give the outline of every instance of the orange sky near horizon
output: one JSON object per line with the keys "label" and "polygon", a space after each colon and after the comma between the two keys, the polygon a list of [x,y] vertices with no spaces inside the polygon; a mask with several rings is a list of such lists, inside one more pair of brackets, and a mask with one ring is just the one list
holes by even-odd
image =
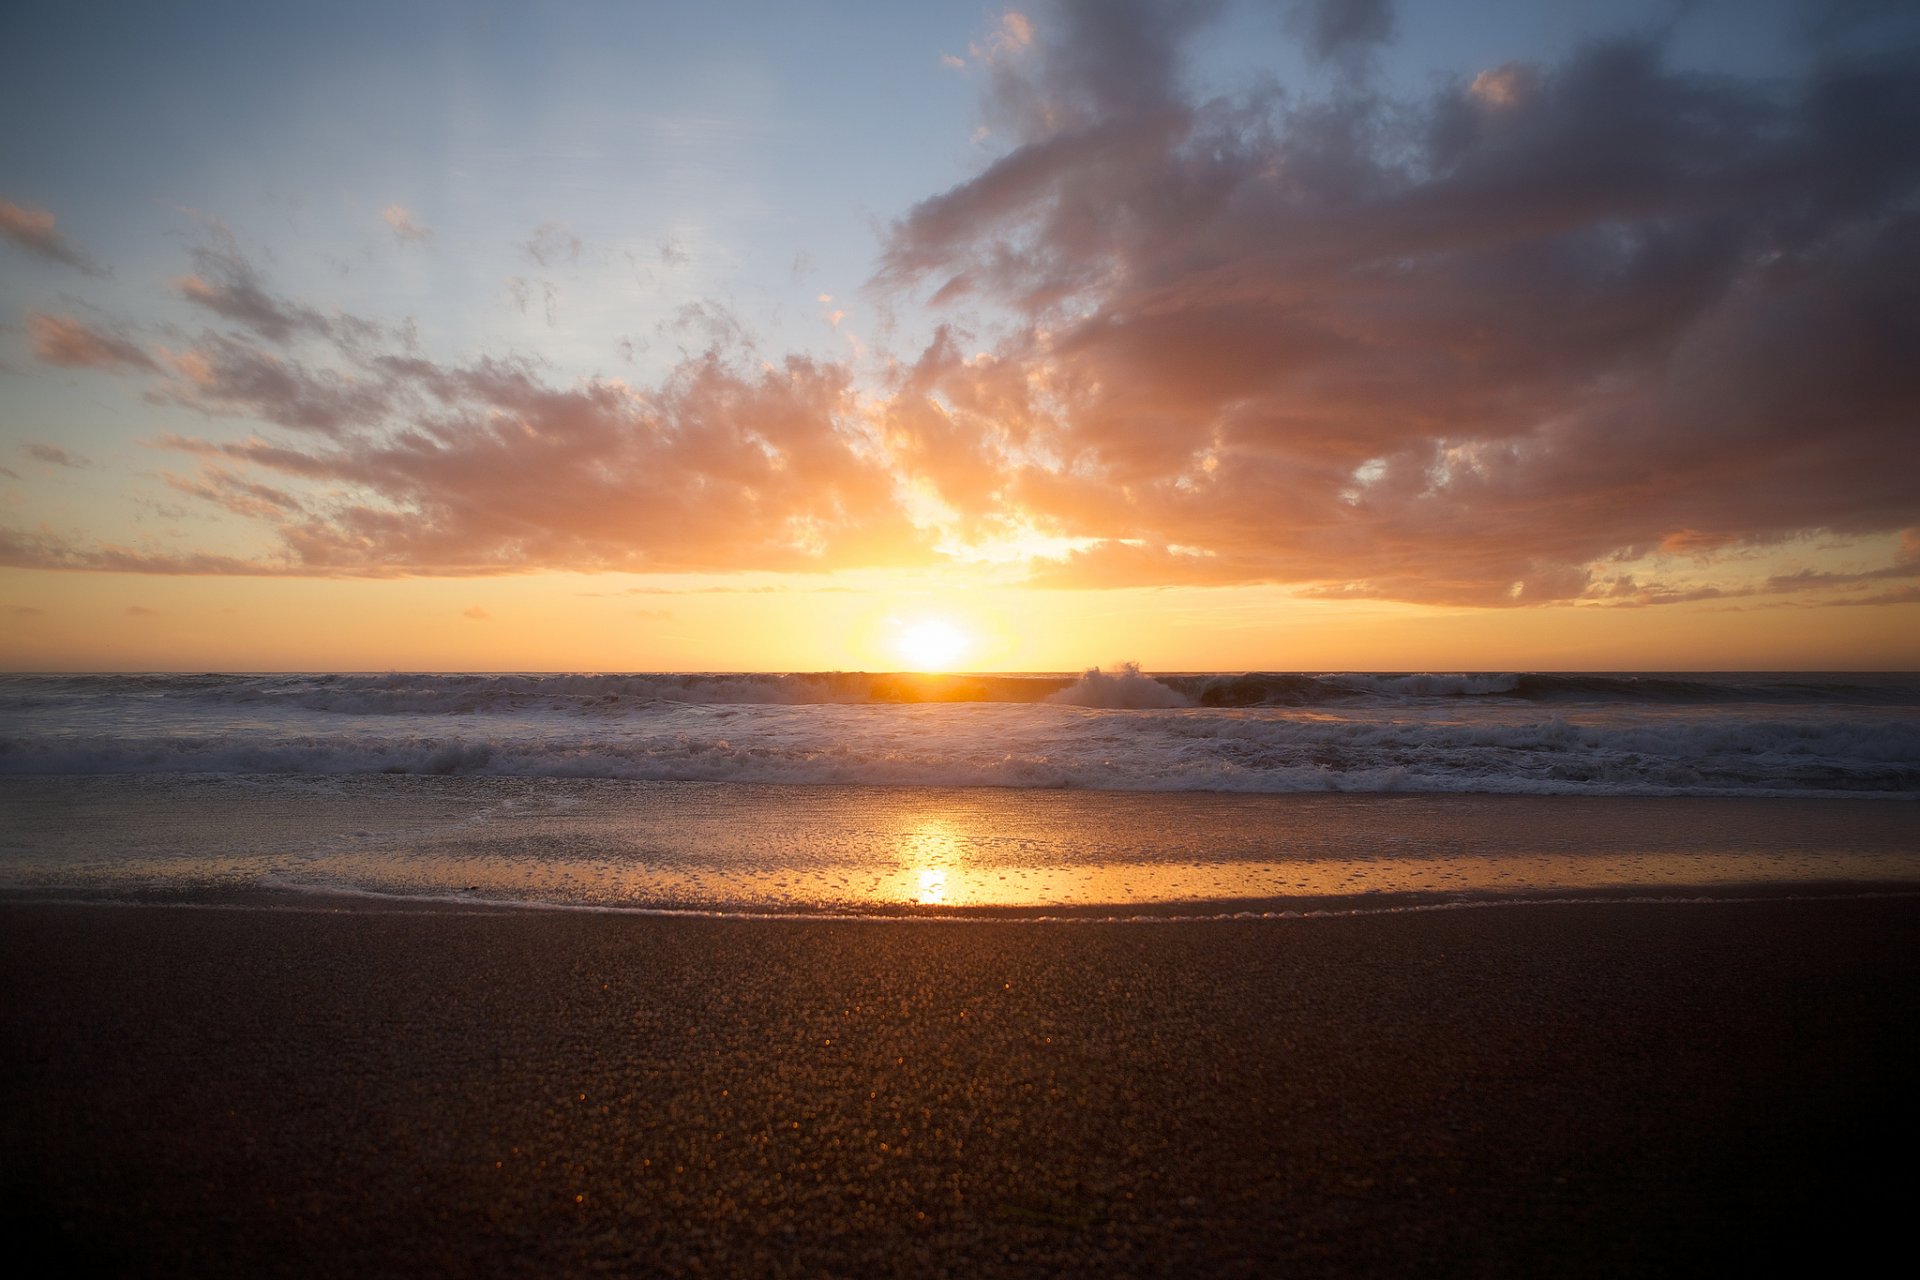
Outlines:
{"label": "orange sky near horizon", "polygon": [[1580,606],[1490,609],[1299,599],[1272,587],[1049,590],[1004,585],[917,589],[912,582],[766,583],[692,587],[640,585],[622,575],[536,574],[484,579],[325,580],[4,572],[0,584],[12,615],[0,638],[0,668],[19,671],[535,670],[672,671],[905,670],[918,665],[900,643],[901,632],[929,619],[951,624],[967,642],[950,664],[961,671],[1068,671],[1135,661],[1149,671],[1276,670],[1898,670],[1919,667],[1920,603],[1851,609],[1714,599],[1641,609]]}

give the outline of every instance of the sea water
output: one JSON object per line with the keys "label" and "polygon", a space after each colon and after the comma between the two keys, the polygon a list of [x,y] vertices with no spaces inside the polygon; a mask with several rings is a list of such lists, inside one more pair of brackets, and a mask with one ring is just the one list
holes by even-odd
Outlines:
{"label": "sea water", "polygon": [[1903,886],[1920,876],[1920,682],[1911,675],[1149,674],[1130,669],[1076,676],[685,675],[84,675],[0,677],[0,888],[11,895],[210,898],[295,892],[480,903],[756,913],[1312,909],[1367,903],[1427,905],[1557,894],[1684,894]]}

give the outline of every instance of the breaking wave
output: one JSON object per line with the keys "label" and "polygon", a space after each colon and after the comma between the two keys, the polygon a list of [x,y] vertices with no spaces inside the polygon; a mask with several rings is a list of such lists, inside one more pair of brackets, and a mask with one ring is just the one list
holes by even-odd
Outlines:
{"label": "breaking wave", "polygon": [[1084,687],[1121,699],[1121,709],[1079,705],[666,707],[655,714],[597,722],[552,715],[450,722],[439,716],[351,723],[344,730],[283,718],[190,719],[161,730],[155,723],[89,729],[66,724],[0,734],[0,774],[121,773],[407,774],[779,783],[1249,792],[1468,792],[1531,794],[1920,796],[1920,719],[1909,715],[1513,715],[1463,717],[1448,710],[1388,716],[1206,708],[1134,709],[1124,700],[1151,695],[1125,675]]}
{"label": "breaking wave", "polygon": [[706,706],[968,703],[1057,704],[1116,709],[1303,707],[1452,703],[1651,706],[1795,705],[1920,707],[1920,676],[1909,674],[1805,674],[1332,673],[1146,674],[1132,664],[1079,674],[982,675],[840,672],[773,674],[484,674],[96,675],[0,677],[0,714],[85,708],[102,700],[211,708],[309,711],[340,715],[469,715],[536,710],[612,715],[664,703]]}

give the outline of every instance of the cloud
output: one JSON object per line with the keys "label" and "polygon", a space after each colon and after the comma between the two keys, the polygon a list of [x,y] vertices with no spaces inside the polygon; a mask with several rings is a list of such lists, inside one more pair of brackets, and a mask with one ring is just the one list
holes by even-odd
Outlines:
{"label": "cloud", "polygon": [[1393,0],[1294,0],[1289,16],[1310,56],[1321,61],[1351,59],[1391,40],[1394,34],[1395,18]]}
{"label": "cloud", "polygon": [[62,367],[117,371],[132,369],[153,370],[157,368],[152,358],[127,337],[111,330],[92,327],[70,315],[31,313],[26,320],[36,359]]}
{"label": "cloud", "polygon": [[1920,585],[1908,585],[1865,596],[1838,599],[1830,602],[1837,605],[1858,606],[1871,606],[1920,603]]}
{"label": "cloud", "polygon": [[557,311],[560,294],[557,285],[550,281],[531,281],[523,277],[509,277],[507,281],[509,301],[515,311],[525,315],[534,299],[536,286],[546,324],[550,328],[557,326]]}
{"label": "cloud", "polygon": [[[1029,17],[1017,11],[1010,10],[1003,13],[995,27],[984,39],[969,46],[969,52],[976,60],[989,61],[1019,52],[1032,44],[1034,35],[1033,23]],[[965,66],[962,60],[943,55],[943,61],[952,66]]]}
{"label": "cloud", "polygon": [[80,469],[88,467],[91,463],[87,459],[73,454],[60,446],[41,442],[27,442],[22,447],[29,455],[40,461],[50,464],[69,468]]}
{"label": "cloud", "polygon": [[[317,366],[254,346],[243,339],[209,333],[201,336],[196,345],[167,357],[173,376],[148,392],[149,401],[187,406],[214,415],[242,414],[303,432],[332,436],[381,422],[393,407],[394,380],[380,363],[363,369]],[[384,357],[404,364],[404,356]]]}
{"label": "cloud", "polygon": [[[198,251],[193,301],[234,324],[151,354],[99,327],[55,349],[140,380],[148,397],[242,427],[153,442],[192,460],[166,484],[249,525],[273,551],[253,558],[4,531],[0,563],[144,572],[391,576],[540,570],[783,571],[932,563],[1034,547],[1032,582],[1069,587],[1278,583],[1303,598],[1513,606],[1568,602],[1627,608],[1775,596],[1820,603],[1903,600],[1920,553],[1920,177],[1920,71],[1909,59],[1827,55],[1766,81],[1676,70],[1657,35],[1589,44],[1551,63],[1475,67],[1408,98],[1336,74],[1321,89],[1196,86],[1186,54],[1219,4],[1070,0],[998,19],[976,48],[993,151],[975,176],[914,205],[888,231],[875,277],[884,304],[921,294],[944,320],[922,350],[883,353],[883,374],[861,383],[852,362],[764,355],[723,308],[689,305],[663,348],[681,358],[658,382],[562,378],[527,356],[428,357],[400,332],[278,296],[227,236]],[[1355,71],[1393,34],[1389,5],[1296,5],[1292,22],[1309,55]],[[1877,568],[1854,552],[1797,575],[1749,552],[1813,535],[1832,543],[1902,537],[1899,559]],[[523,246],[541,268],[576,262],[579,238],[549,222]],[[551,282],[514,276],[515,305],[556,309]]]}
{"label": "cloud", "polygon": [[491,616],[485,609],[478,606],[472,606],[462,611],[462,616],[468,620],[484,622],[491,620]]}
{"label": "cloud", "polygon": [[550,268],[561,263],[577,264],[582,247],[580,238],[559,222],[549,221],[538,227],[529,240],[520,246],[534,261],[544,268]]}
{"label": "cloud", "polygon": [[150,399],[287,430],[285,438],[198,439],[163,434],[153,446],[197,459],[197,474],[164,476],[169,487],[256,524],[277,542],[277,553],[252,559],[159,547],[127,547],[23,531],[0,531],[0,563],[16,566],[163,573],[336,575],[477,574],[559,568],[667,571],[754,569],[797,571],[932,561],[930,538],[905,516],[887,458],[871,436],[847,366],[797,357],[769,363],[752,355],[735,320],[709,307],[683,316],[683,337],[704,339],[659,384],[643,389],[608,379],[556,384],[533,359],[491,358],[462,363],[429,361],[377,326],[338,316],[308,354],[268,350],[239,336],[209,334],[169,357],[145,391]]}
{"label": "cloud", "polygon": [[[257,575],[263,573],[301,573],[299,566],[271,566],[231,556],[200,552],[172,552],[128,547],[112,543],[90,542],[46,533],[0,528],[0,566],[58,570],[185,575]],[[305,576],[327,576],[318,570],[305,572]]]}
{"label": "cloud", "polygon": [[1893,564],[1870,570],[1855,572],[1824,572],[1808,570],[1786,575],[1777,575],[1766,579],[1766,589],[1775,592],[1798,591],[1816,588],[1842,587],[1891,579],[1920,577],[1920,563],[1910,559],[1904,559]]}
{"label": "cloud", "polygon": [[[987,105],[1008,145],[977,177],[919,203],[891,229],[877,283],[997,317],[1001,338],[972,355],[936,338],[889,406],[917,473],[955,511],[1081,542],[1047,579],[1084,585],[1278,581],[1321,595],[1494,605],[1577,599],[1604,588],[1609,559],[1764,542],[1822,529],[1848,538],[1912,527],[1920,516],[1920,364],[1920,113],[1920,71],[1909,61],[1828,61],[1776,82],[1700,77],[1669,68],[1655,39],[1589,44],[1555,65],[1503,68],[1411,101],[1341,90],[1322,100],[1268,89],[1202,99],[1181,80],[1182,49],[1204,9],[1064,3],[1037,22],[1033,56],[999,70]],[[1376,16],[1324,47],[1381,39],[1384,7],[1357,7]]]}
{"label": "cloud", "polygon": [[138,605],[130,605],[124,611],[125,615],[132,618],[143,618],[159,616],[160,611],[149,607]]}
{"label": "cloud", "polygon": [[0,234],[20,247],[47,259],[95,275],[102,274],[101,269],[59,232],[55,215],[44,209],[19,205],[0,198]]}
{"label": "cloud", "polygon": [[332,330],[328,319],[316,310],[269,293],[262,285],[256,268],[241,254],[230,234],[216,224],[212,224],[215,243],[193,250],[197,273],[175,280],[175,286],[186,300],[235,322],[276,343],[285,343],[302,334],[328,335]]}
{"label": "cloud", "polygon": [[398,240],[404,243],[423,244],[432,238],[432,231],[416,222],[411,212],[402,206],[395,204],[387,207],[382,214],[382,218]]}
{"label": "cloud", "polygon": [[1467,87],[1469,96],[1481,103],[1496,109],[1517,106],[1537,88],[1537,78],[1533,70],[1524,64],[1508,63],[1496,68],[1480,72]]}
{"label": "cloud", "polygon": [[229,469],[207,461],[198,476],[185,477],[163,472],[163,481],[177,491],[221,507],[237,515],[255,519],[276,520],[302,511],[301,502],[286,490],[248,480]]}

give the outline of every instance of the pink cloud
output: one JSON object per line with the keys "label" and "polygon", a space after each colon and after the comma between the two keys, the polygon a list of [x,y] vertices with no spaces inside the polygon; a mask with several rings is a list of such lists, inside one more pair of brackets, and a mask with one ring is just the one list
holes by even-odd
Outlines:
{"label": "pink cloud", "polygon": [[70,242],[58,229],[55,215],[44,209],[20,205],[0,198],[0,234],[18,246],[49,260],[93,274],[100,274],[100,268]]}
{"label": "pink cloud", "polygon": [[388,207],[382,212],[382,218],[398,240],[407,243],[424,243],[432,238],[431,230],[417,223],[411,213],[402,206],[396,204]]}
{"label": "pink cloud", "polygon": [[36,359],[61,367],[106,370],[153,370],[157,367],[152,358],[130,339],[116,332],[91,326],[70,315],[31,313],[26,320]]}
{"label": "pink cloud", "polygon": [[[993,481],[952,460],[925,468],[952,504],[974,510],[987,492],[1046,532],[1092,543],[1049,576],[1087,585],[1276,580],[1322,594],[1498,605],[1585,597],[1610,556],[1694,552],[1822,530],[1853,537],[1912,527],[1920,514],[1920,370],[1906,353],[1920,348],[1920,75],[1890,66],[1829,66],[1788,87],[1670,73],[1652,42],[1592,46],[1547,69],[1511,68],[1410,103],[1371,93],[1197,99],[1176,74],[1192,11],[1067,2],[1037,28],[1035,57],[999,70],[988,109],[1013,143],[977,177],[916,206],[892,230],[878,278],[885,287],[925,286],[935,302],[994,307],[1012,323],[985,363],[928,353],[910,386],[909,453],[1021,442],[984,458]],[[1376,44],[1392,30],[1386,6],[1310,6],[1304,19],[1332,21],[1323,55]],[[995,403],[994,426],[964,425],[954,407],[971,396]]]}
{"label": "pink cloud", "polygon": [[239,336],[208,334],[169,361],[146,393],[153,400],[290,429],[293,439],[198,440],[164,435],[154,445],[200,458],[197,476],[166,475],[169,487],[261,525],[277,538],[279,554],[259,559],[98,545],[19,531],[0,536],[0,564],[164,573],[471,574],[554,568],[676,571],[745,568],[802,570],[929,561],[929,538],[907,519],[897,500],[894,472],[868,435],[847,367],[795,357],[765,365],[737,347],[738,326],[722,313],[702,308],[686,315],[687,333],[712,340],[651,389],[603,379],[556,386],[531,359],[440,363],[367,338],[379,328],[336,316],[322,333],[317,357],[266,350]]}

